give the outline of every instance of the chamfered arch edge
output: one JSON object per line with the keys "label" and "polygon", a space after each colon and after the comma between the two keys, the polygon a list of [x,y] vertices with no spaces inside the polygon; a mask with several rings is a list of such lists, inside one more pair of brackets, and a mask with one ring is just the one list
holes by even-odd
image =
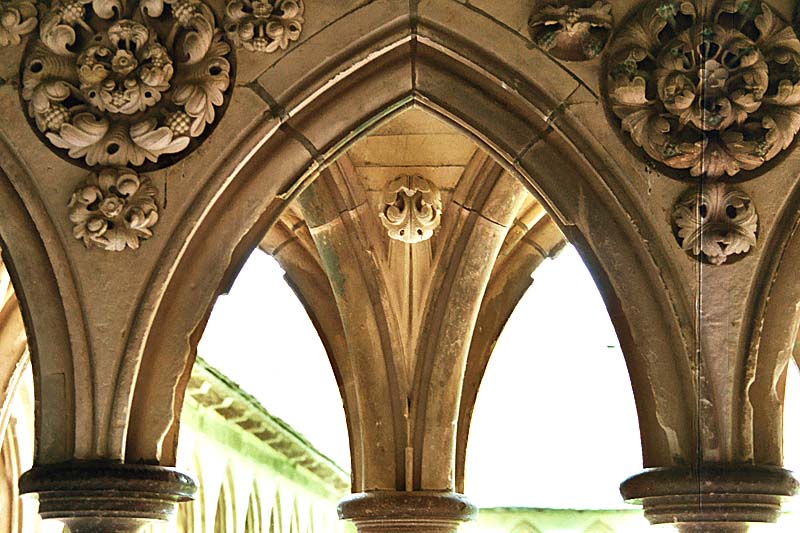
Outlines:
{"label": "chamfered arch edge", "polygon": [[0,224],[0,248],[17,297],[25,328],[34,380],[36,438],[34,456],[35,463],[56,463],[78,458],[91,458],[98,451],[92,446],[94,438],[78,439],[76,427],[88,428],[87,434],[92,435],[98,430],[92,406],[93,386],[90,360],[84,321],[71,264],[66,255],[61,238],[39,196],[30,173],[8,145],[0,142]]}
{"label": "chamfered arch edge", "polygon": [[[527,108],[530,114],[514,117],[514,121],[527,120],[531,132],[537,128],[547,132],[545,142],[537,143],[535,158],[553,152],[553,141],[557,137],[562,155],[558,160],[570,159],[570,178],[560,173],[560,183],[549,182],[528,153],[500,153],[503,141],[470,120],[469,111],[445,101],[450,94],[433,84],[426,86],[422,77],[432,74],[460,89],[468,89],[478,98],[487,96],[480,89],[497,93],[495,79],[470,68],[469,61],[454,52],[442,53],[443,43],[429,48],[424,39],[401,38],[405,42],[375,56],[370,63],[359,65],[368,75],[355,80],[352,72],[295,113],[290,110],[280,124],[259,124],[263,137],[242,149],[238,161],[228,164],[232,174],[210,180],[216,187],[203,193],[211,202],[201,205],[173,235],[172,244],[160,261],[170,276],[157,283],[145,300],[153,315],[141,319],[141,346],[128,346],[132,351],[145,353],[141,368],[153,368],[155,354],[173,353],[177,351],[157,348],[167,336],[151,329],[154,324],[171,324],[170,309],[209,309],[222,284],[236,273],[228,265],[239,265],[291,199],[281,193],[298,191],[297,184],[308,183],[326,163],[367,131],[387,117],[386,111],[395,112],[408,105],[418,105],[454,124],[477,141],[525,182],[549,206],[557,206],[554,211],[568,214],[559,221],[565,233],[577,242],[584,258],[595,257],[589,262],[596,280],[600,277],[596,265],[606,271],[608,262],[622,263],[647,286],[656,286],[661,297],[654,307],[675,313],[683,311],[670,295],[663,268],[656,268],[655,263],[668,255],[655,249],[644,221],[631,228],[630,220],[644,220],[625,196],[611,189],[585,155],[595,149],[584,145],[580,151],[562,134],[567,118],[554,125],[543,120],[547,113],[515,92],[504,91],[510,108]],[[656,329],[662,331],[659,343],[661,371],[670,377],[667,387],[680,398],[690,396],[691,382],[689,378],[687,350],[680,324],[667,318],[646,334],[657,336]],[[146,441],[159,441],[164,435],[136,434],[147,425],[148,413],[143,397],[175,406],[177,397],[163,394],[145,394],[145,388],[134,394],[128,443],[128,459],[171,462],[173,454],[168,443],[164,450],[147,449]],[[408,75],[413,69],[415,80],[406,80],[395,93],[388,95],[372,89],[373,107],[356,117],[339,115],[332,120],[331,113],[340,111],[339,106],[325,106],[325,95],[341,97],[342,80],[364,92],[378,82],[389,83],[400,70]],[[581,216],[567,198],[577,190],[606,209],[594,209],[590,215],[615,227],[620,239],[612,254],[604,254],[597,242],[575,227]],[[678,428],[678,451],[669,445],[665,436],[651,438],[655,441],[645,453],[645,463],[669,462],[675,453],[691,456],[691,407],[686,405],[669,424]],[[612,317],[623,340],[638,328],[621,325],[628,320],[620,303],[626,298],[610,298],[609,292],[619,296],[629,280],[609,275],[604,295]],[[651,390],[634,390],[642,426],[650,430],[659,426]],[[334,138],[321,142],[308,133],[315,123],[326,119],[337,126]],[[192,365],[184,359],[168,362],[166,373],[161,356],[160,374],[183,375]],[[640,364],[639,377],[648,373],[644,359],[628,356],[629,373]],[[197,311],[186,328],[175,331],[193,331],[203,322]],[[195,349],[184,337],[180,351],[185,358]],[[137,388],[146,382],[149,393],[155,391],[153,379],[139,377]],[[470,81],[451,73],[447,67],[472,75]],[[510,111],[494,102],[489,108],[500,113]],[[297,140],[298,133],[311,143],[312,149]],[[607,175],[614,173],[607,162],[600,166]],[[214,287],[200,294],[189,287]],[[625,352],[634,354],[633,339]],[[235,224],[228,224],[233,212],[238,219]],[[279,178],[267,179],[262,175],[269,173]],[[387,62],[395,64],[390,69],[382,68]],[[212,232],[211,225],[226,229]],[[601,244],[608,246],[609,239],[603,239]],[[600,179],[592,185],[589,178]],[[552,201],[559,191],[562,197]],[[651,313],[651,317],[669,313]]]}

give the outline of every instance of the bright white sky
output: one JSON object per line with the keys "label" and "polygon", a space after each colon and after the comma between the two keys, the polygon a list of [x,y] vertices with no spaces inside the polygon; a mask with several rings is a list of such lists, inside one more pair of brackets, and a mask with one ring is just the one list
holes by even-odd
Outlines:
{"label": "bright white sky", "polygon": [[[635,407],[622,355],[601,297],[576,251],[570,245],[557,259],[545,262],[534,274],[534,283],[523,298],[499,340],[486,373],[475,409],[467,459],[466,494],[480,507],[509,506],[572,508],[624,508],[618,492],[619,482],[641,470],[641,455]],[[283,272],[272,258],[257,250],[242,269],[230,294],[219,298],[199,347],[200,355],[256,397],[271,413],[286,420],[327,455],[349,471],[349,454],[344,414],[338,390],[323,347],[305,311],[282,277]],[[787,389],[786,468],[800,467],[800,423],[800,384],[793,368]]]}

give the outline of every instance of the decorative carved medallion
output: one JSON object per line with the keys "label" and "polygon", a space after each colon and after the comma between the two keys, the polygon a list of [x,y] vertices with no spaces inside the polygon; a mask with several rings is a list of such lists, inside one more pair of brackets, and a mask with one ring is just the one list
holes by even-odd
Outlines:
{"label": "decorative carved medallion", "polygon": [[430,238],[441,221],[442,205],[440,192],[433,183],[420,176],[403,175],[389,182],[385,187],[383,199],[384,205],[379,216],[388,233],[391,238],[411,244],[421,242]]}
{"label": "decorative carved medallion", "polygon": [[749,197],[743,192],[720,182],[703,185],[700,189],[691,189],[681,196],[673,210],[672,219],[678,241],[682,248],[701,258],[705,258],[711,263],[717,265],[723,264],[731,255],[747,253],[756,243],[756,235],[758,218],[754,207]]}
{"label": "decorative carved medallion", "polygon": [[653,159],[675,169],[689,169],[692,176],[705,175],[712,179],[758,168],[790,145],[800,127],[800,42],[791,27],[774,13],[767,3],[757,0],[657,0],[648,2],[615,36],[608,54],[607,86],[611,109],[622,122],[622,128]]}
{"label": "decorative carved medallion", "polygon": [[20,44],[22,36],[32,32],[37,25],[38,21],[37,16],[38,12],[34,1],[18,0],[0,0],[0,48],[11,45],[16,45]]}
{"label": "decorative carved medallion", "polygon": [[613,25],[613,18],[611,14],[611,5],[605,1],[577,0],[566,0],[554,1],[550,0],[546,5],[535,9],[528,22],[531,38],[537,45],[557,58],[572,61],[588,60],[597,56],[606,45]]}
{"label": "decorative carved medallion", "polygon": [[87,247],[96,246],[111,251],[122,251],[127,247],[137,250],[141,239],[146,239],[152,236],[151,228],[155,225],[158,219],[158,207],[155,201],[157,191],[148,178],[139,176],[136,172],[126,168],[103,168],[96,174],[92,174],[73,194],[69,203],[70,219],[74,223],[73,232],[74,237],[82,240]]}
{"label": "decorative carved medallion", "polygon": [[[164,166],[187,154],[199,143],[196,139],[216,120],[230,84],[229,46],[216,26],[212,12],[201,0],[55,0],[43,14],[38,37],[31,45],[24,59],[22,96],[29,103],[28,112],[39,129],[55,147],[66,150],[69,158],[84,159],[87,165],[138,166],[148,161]],[[157,160],[165,154],[181,154],[166,162]]]}
{"label": "decorative carved medallion", "polygon": [[267,53],[287,49],[290,41],[297,41],[302,30],[304,7],[303,0],[229,0],[226,7],[224,25],[228,37],[232,43],[249,51]]}

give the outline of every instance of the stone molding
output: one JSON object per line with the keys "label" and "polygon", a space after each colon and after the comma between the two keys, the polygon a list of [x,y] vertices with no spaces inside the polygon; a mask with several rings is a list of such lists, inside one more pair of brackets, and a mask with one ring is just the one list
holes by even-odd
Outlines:
{"label": "stone molding", "polygon": [[167,521],[174,513],[178,503],[192,500],[197,489],[195,481],[189,476],[174,469],[156,466],[115,463],[111,462],[74,462],[52,465],[36,466],[21,477],[19,482],[20,494],[38,494],[39,512],[43,519],[56,519],[68,525],[71,532],[136,532],[153,521]]}
{"label": "stone molding", "polygon": [[672,221],[678,243],[686,251],[715,265],[722,265],[733,255],[746,253],[756,245],[758,218],[754,205],[747,194],[726,184],[717,182],[690,189],[679,198],[672,212]]}
{"label": "stone molding", "polygon": [[543,6],[535,8],[528,21],[529,32],[532,40],[541,48],[559,59],[570,61],[581,61],[593,59],[599,55],[605,47],[613,27],[612,7],[610,3],[603,0],[598,1],[588,0],[551,0]]}
{"label": "stone molding", "polygon": [[621,127],[650,158],[672,169],[688,172],[691,177],[704,176],[715,179],[757,169],[791,145],[800,126],[800,83],[797,78],[800,61],[800,42],[789,24],[780,18],[765,1],[739,2],[733,0],[647,1],[616,34],[608,51],[606,79],[609,105],[621,122]]}
{"label": "stone molding", "polygon": [[21,93],[28,106],[28,114],[54,151],[72,162],[82,161],[87,166],[141,166],[148,162],[152,169],[169,166],[199,146],[199,139],[219,117],[228,97],[227,92],[231,82],[230,47],[217,27],[211,9],[200,0],[56,0],[42,14],[38,35],[31,41],[23,59]]}
{"label": "stone molding", "polygon": [[223,25],[230,41],[236,46],[252,52],[270,53],[279,50],[286,50],[290,43],[299,39],[304,21],[303,15],[305,8],[302,0],[229,0],[226,6]]}
{"label": "stone molding", "polygon": [[382,209],[379,216],[390,238],[410,244],[422,242],[431,238],[435,229],[441,224],[442,204],[440,192],[436,185],[421,176],[415,175],[402,175],[388,182],[384,188]]}
{"label": "stone molding", "polygon": [[719,523],[775,522],[780,517],[782,500],[795,495],[800,486],[790,471],[778,467],[743,464],[705,464],[695,468],[680,466],[649,469],[624,481],[619,489],[626,502],[643,504],[645,517],[653,524],[675,523],[685,527],[706,531],[710,524]]}
{"label": "stone molding", "polygon": [[401,531],[435,533],[455,533],[461,524],[476,519],[477,510],[466,497],[460,494],[447,492],[412,492],[374,491],[350,495],[341,501],[338,507],[339,518],[354,522],[359,533],[392,533]]}

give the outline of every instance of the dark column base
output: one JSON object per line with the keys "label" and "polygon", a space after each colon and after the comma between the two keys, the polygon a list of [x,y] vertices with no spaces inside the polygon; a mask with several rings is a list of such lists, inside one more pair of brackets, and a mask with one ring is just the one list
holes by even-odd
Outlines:
{"label": "dark column base", "polygon": [[151,522],[167,520],[174,514],[177,503],[191,500],[197,488],[195,482],[188,476],[173,469],[155,466],[125,464],[106,462],[77,462],[54,465],[36,466],[19,479],[20,494],[38,494],[39,512],[43,519],[56,519],[66,524],[72,533],[135,533]]}
{"label": "dark column base", "polygon": [[747,533],[748,529],[748,524],[722,523],[723,522],[714,523],[707,523],[681,524],[678,527],[679,533]]}
{"label": "dark column base", "polygon": [[359,533],[455,533],[460,525],[475,518],[477,510],[463,495],[446,492],[409,492],[376,491],[351,495],[339,503],[338,511],[340,518],[352,521],[356,526]]}
{"label": "dark column base", "polygon": [[643,504],[645,517],[653,524],[675,523],[682,533],[711,532],[746,532],[748,522],[775,522],[780,515],[782,501],[798,491],[798,483],[789,471],[777,467],[729,464],[707,464],[699,468],[679,467],[649,469],[624,481],[620,488],[623,497],[627,502]]}

